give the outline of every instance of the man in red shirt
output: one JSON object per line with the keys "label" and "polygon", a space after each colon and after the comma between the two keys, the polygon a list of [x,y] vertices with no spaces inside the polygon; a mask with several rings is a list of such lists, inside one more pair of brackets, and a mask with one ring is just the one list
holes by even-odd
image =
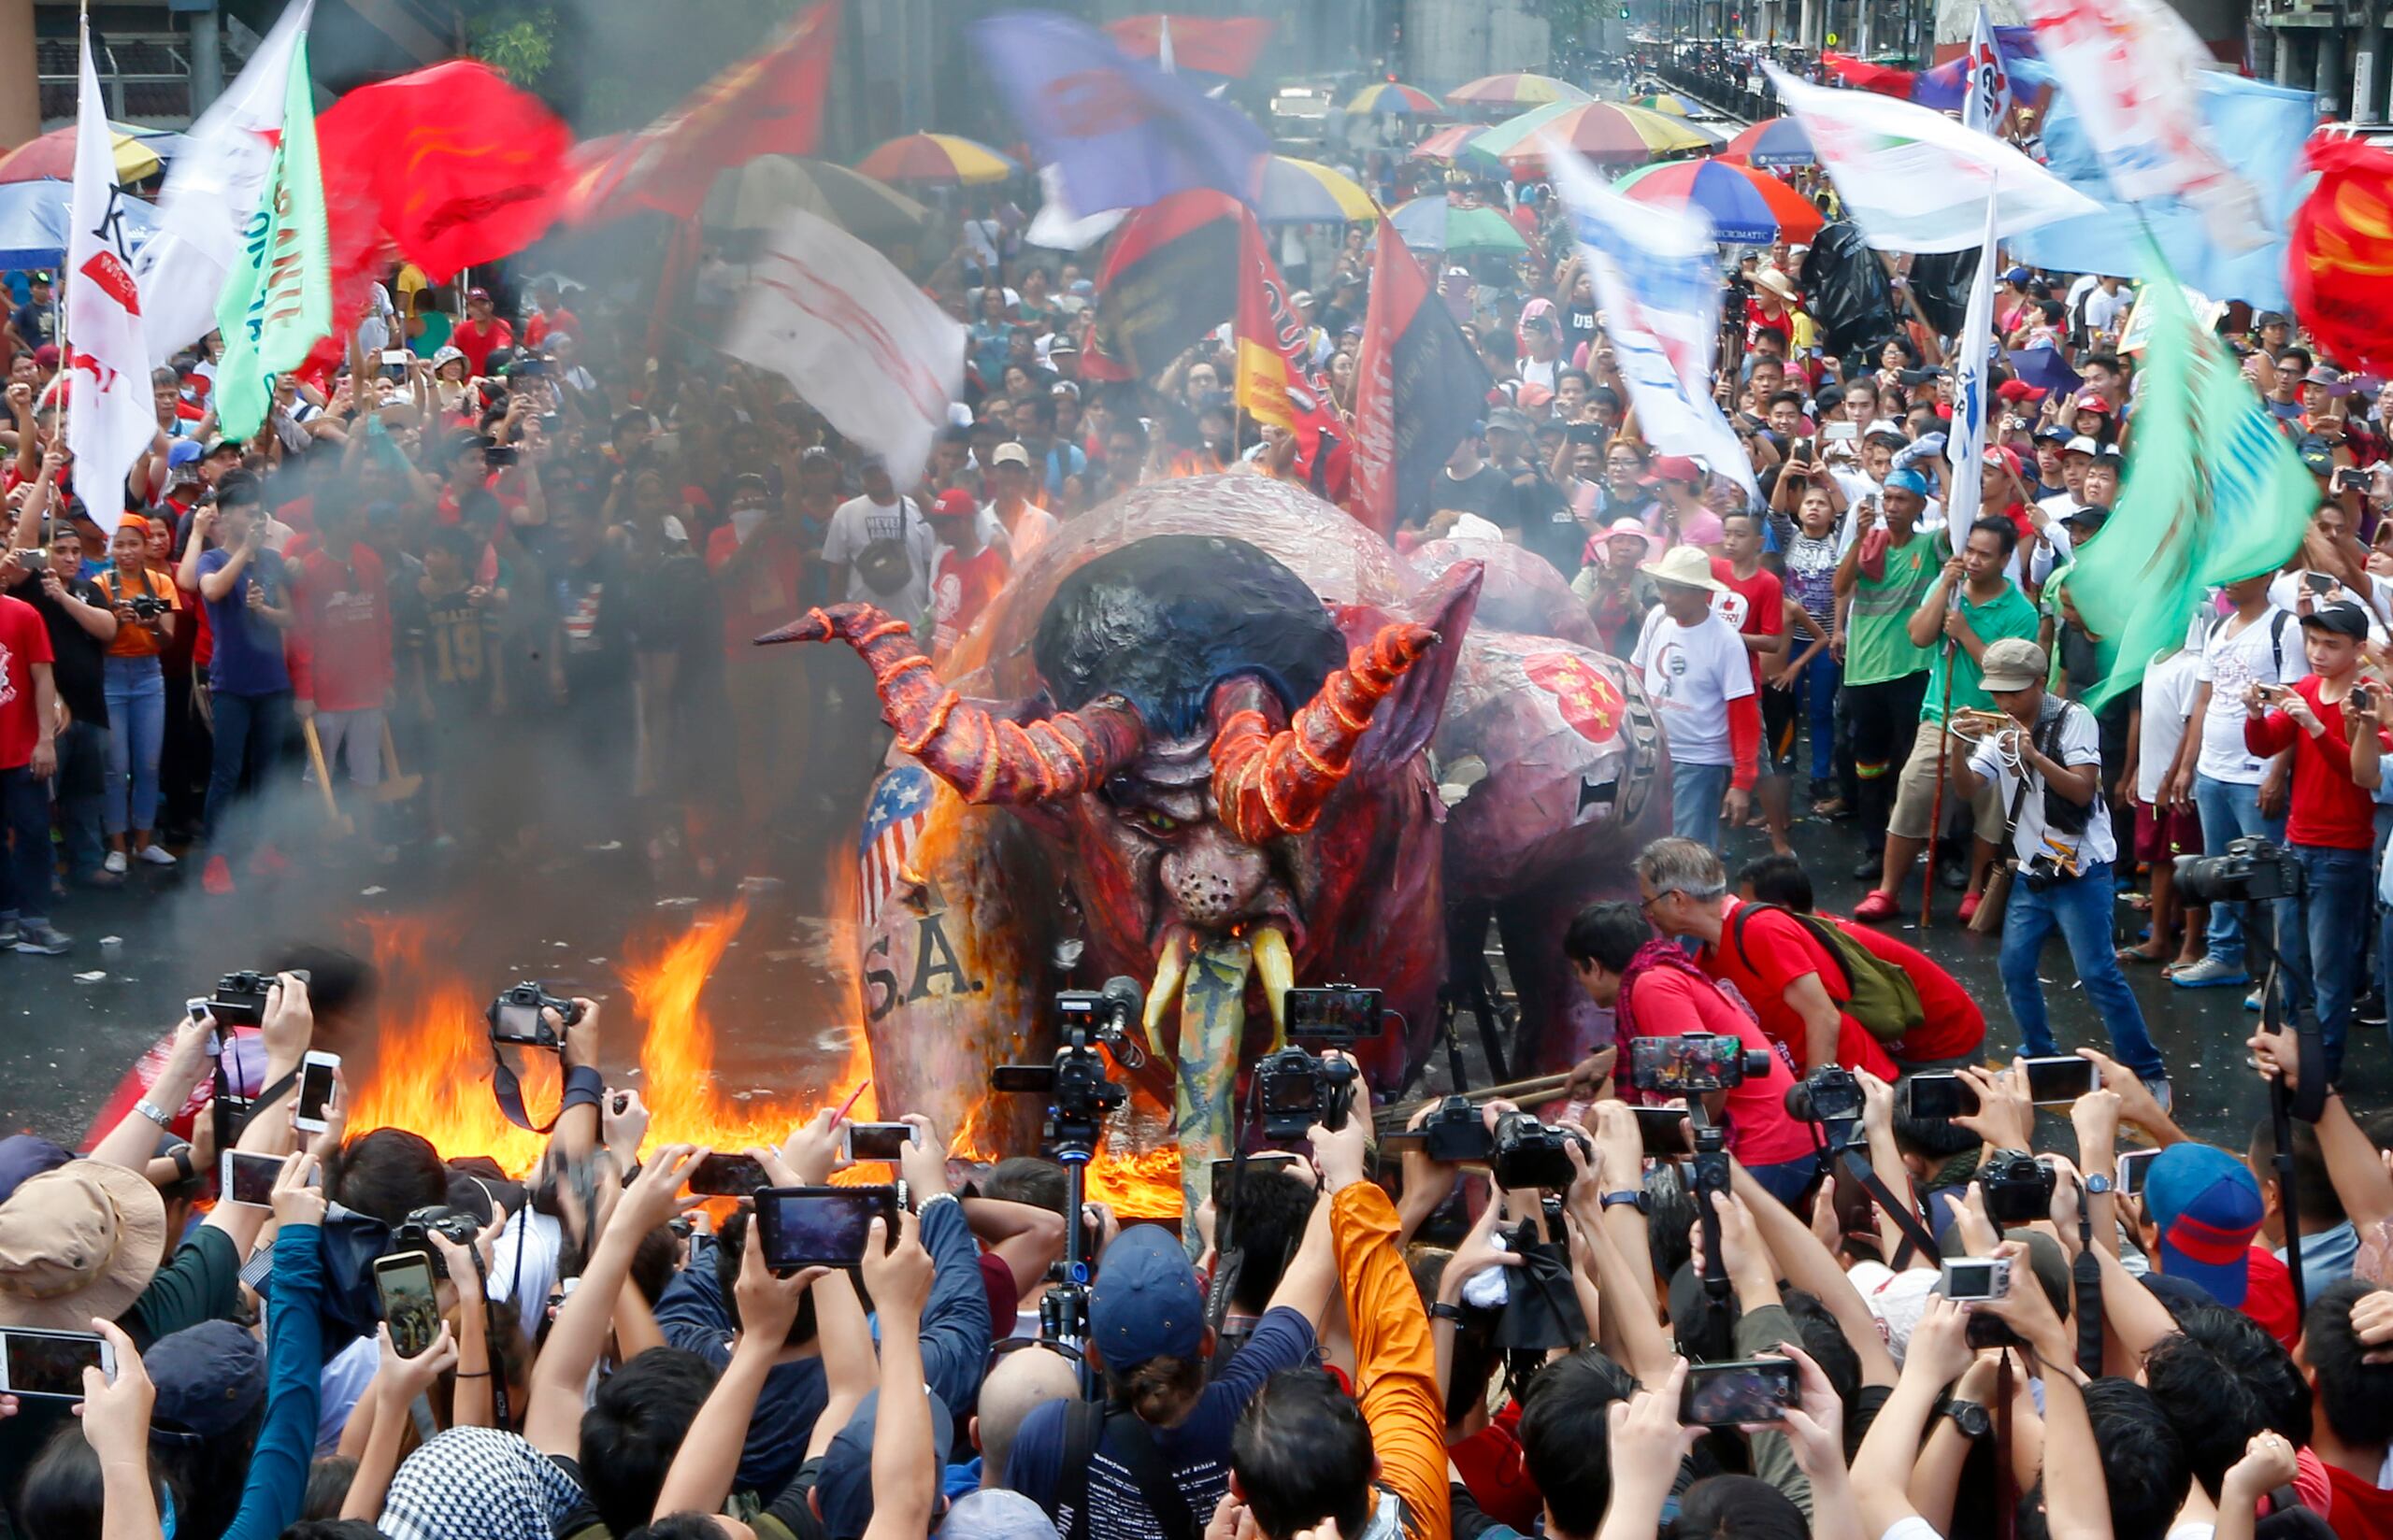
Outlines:
{"label": "man in red shirt", "polygon": [[1759,515],[1741,510],[1723,516],[1723,555],[1712,558],[1712,576],[1730,590],[1728,604],[1746,649],[1765,723],[1756,792],[1774,849],[1786,850],[1790,811],[1790,777],[1780,771],[1782,741],[1791,747],[1795,707],[1791,692],[1763,690],[1764,660],[1783,660],[1789,647],[1784,589],[1779,577],[1762,567],[1763,531]]}
{"label": "man in red shirt", "polygon": [[2292,685],[2247,685],[2245,743],[2249,752],[2264,760],[2292,748],[2291,796],[2286,833],[2287,847],[2307,876],[2305,895],[2278,901],[2275,926],[2285,964],[2288,1010],[2315,1009],[2329,1081],[2339,1080],[2346,1034],[2366,947],[2366,927],[2372,912],[2373,794],[2381,780],[2380,753],[2393,745],[2383,725],[2386,703],[2357,675],[2370,626],[2369,612],[2345,599],[2322,606],[2300,619],[2310,674]]}
{"label": "man in red shirt", "polygon": [[929,511],[929,521],[939,547],[934,560],[930,615],[935,626],[933,657],[941,660],[959,642],[1007,579],[1010,568],[1005,552],[984,541],[979,505],[967,491],[950,489],[940,493]]}
{"label": "man in red shirt", "polygon": [[58,771],[55,740],[58,704],[52,674],[53,650],[40,612],[20,599],[0,594],[0,837],[11,845],[0,865],[0,948],[32,954],[59,955],[72,945],[46,918],[53,866],[48,781]]}
{"label": "man in red shirt", "polygon": [[1649,920],[1667,937],[1692,937],[1703,944],[1695,961],[1713,979],[1732,984],[1756,1012],[1763,1034],[1784,1048],[1798,1077],[1830,1062],[1894,1082],[1899,1073],[1891,1057],[1862,1025],[1841,1008],[1848,994],[1841,968],[1793,916],[1773,911],[1757,912],[1741,928],[1741,945],[1723,946],[1724,933],[1743,902],[1729,892],[1727,875],[1717,857],[1705,845],[1673,835],[1653,841],[1635,861],[1642,907]]}
{"label": "man in red shirt", "polygon": [[2382,1349],[2393,1319],[2393,1295],[2365,1279],[2350,1278],[2332,1284],[2311,1303],[2304,1323],[2301,1360],[2310,1382],[2314,1405],[2312,1448],[2326,1466],[2333,1500],[2325,1516],[2339,1540],[2393,1540],[2393,1490],[2377,1484],[2393,1441],[2393,1364],[2370,1362],[2370,1354]]}
{"label": "man in red shirt", "polygon": [[385,702],[393,681],[392,630],[383,563],[376,552],[356,538],[357,511],[339,498],[325,498],[315,503],[315,542],[294,564],[293,592],[297,613],[288,655],[297,715],[315,723],[327,772],[346,755],[351,783],[367,791],[380,784]]}
{"label": "man in red shirt", "polygon": [[563,334],[579,335],[579,319],[563,305],[560,292],[553,283],[540,283],[534,286],[533,293],[536,308],[525,323],[524,339],[527,346],[534,349],[542,348],[552,335]]}
{"label": "man in red shirt", "polygon": [[466,319],[454,325],[450,341],[466,357],[470,378],[486,376],[489,357],[495,349],[512,347],[515,335],[508,322],[495,317],[494,302],[488,291],[479,287],[469,290],[466,296]]}

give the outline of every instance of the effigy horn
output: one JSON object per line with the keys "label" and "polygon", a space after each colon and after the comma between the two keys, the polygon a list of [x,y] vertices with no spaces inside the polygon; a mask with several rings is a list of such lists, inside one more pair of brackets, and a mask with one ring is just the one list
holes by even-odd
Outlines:
{"label": "effigy horn", "polygon": [[1347,776],[1356,745],[1370,726],[1374,711],[1406,672],[1440,640],[1437,632],[1412,621],[1384,625],[1369,644],[1353,649],[1345,668],[1332,672],[1316,695],[1295,712],[1288,727],[1273,733],[1269,720],[1232,680],[1213,695],[1212,787],[1218,820],[1234,837],[1247,844],[1311,828],[1327,799]]}

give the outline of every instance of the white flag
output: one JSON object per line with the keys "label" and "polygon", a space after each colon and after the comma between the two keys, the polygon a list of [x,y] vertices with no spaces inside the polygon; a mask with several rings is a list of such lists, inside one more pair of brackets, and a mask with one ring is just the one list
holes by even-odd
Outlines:
{"label": "white flag", "polygon": [[1765,64],[1787,114],[1798,120],[1849,212],[1875,249],[1925,253],[1960,250],[1979,243],[1985,201],[1998,191],[1998,235],[2007,237],[2061,219],[2100,214],[2103,207],[2016,150],[1926,107],[1863,91],[1835,90],[1806,84]]}
{"label": "white flag", "polygon": [[1995,199],[1987,199],[1983,247],[1957,347],[1952,423],[1947,445],[1951,463],[1950,500],[1946,512],[1949,528],[1965,535],[1968,524],[1978,516],[1989,416],[1988,381],[1989,351],[1993,342],[1992,297],[1998,264]]}
{"label": "white flag", "polygon": [[111,132],[93,68],[86,21],[80,50],[76,154],[64,297],[67,440],[73,456],[72,485],[94,522],[112,535],[124,511],[124,483],[135,463],[158,432],[140,306],[122,206],[132,194],[117,183]]}
{"label": "white flag", "polygon": [[795,209],[754,266],[754,278],[723,345],[725,353],[782,375],[839,433],[882,459],[900,491],[914,485],[962,384],[967,333],[873,248],[810,212]]}
{"label": "white flag", "polygon": [[1711,373],[1719,333],[1720,286],[1712,229],[1701,213],[1634,202],[1614,192],[1576,154],[1548,144],[1545,156],[1554,187],[1570,214],[1576,240],[1591,278],[1601,321],[1646,441],[1664,451],[1698,459],[1712,472],[1730,476],[1757,502],[1759,493],[1748,456],[1711,393]]}
{"label": "white flag", "polygon": [[1110,235],[1129,212],[1125,207],[1082,216],[1072,208],[1061,168],[1052,164],[1038,168],[1043,201],[1024,237],[1030,243],[1049,250],[1080,251]]}
{"label": "white flag", "polygon": [[2257,186],[2220,156],[2202,108],[2199,77],[2214,64],[2212,53],[2185,20],[2161,0],[2028,0],[2038,42],[2120,200],[2177,196],[2201,211],[2212,240],[2228,250],[2249,250],[2265,243],[2270,234]]}
{"label": "white flag", "polygon": [[2013,110],[2013,92],[1983,4],[1976,10],[1964,90],[1962,122],[1966,127],[1999,137]]}
{"label": "white flag", "polygon": [[282,13],[234,83],[186,133],[186,148],[174,160],[159,200],[155,230],[135,267],[147,306],[148,344],[151,364],[165,364],[179,351],[216,328],[218,298],[237,258],[242,231],[257,207],[282,126],[289,70],[299,40],[307,31],[314,0],[298,0]]}

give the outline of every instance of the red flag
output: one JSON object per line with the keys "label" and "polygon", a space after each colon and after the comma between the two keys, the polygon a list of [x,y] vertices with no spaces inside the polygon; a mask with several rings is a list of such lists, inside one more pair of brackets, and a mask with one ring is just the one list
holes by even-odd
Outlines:
{"label": "red flag", "polygon": [[1347,456],[1340,453],[1344,430],[1330,398],[1326,381],[1312,364],[1306,328],[1287,302],[1288,290],[1252,210],[1241,206],[1238,298],[1236,321],[1236,400],[1254,419],[1293,433],[1298,440],[1296,472],[1334,502],[1344,497]]}
{"label": "red flag", "polygon": [[1432,478],[1474,420],[1483,413],[1490,382],[1480,359],[1392,225],[1381,220],[1356,375],[1354,439],[1357,518],[1384,535],[1405,520],[1426,517]]}
{"label": "red flag", "polygon": [[2320,178],[2293,215],[2289,235],[2287,286],[2292,305],[2326,352],[2345,368],[2380,372],[2393,367],[2393,154],[2349,137],[2313,137],[2305,147],[2308,165]]}
{"label": "red flag", "polygon": [[582,146],[574,155],[579,170],[566,190],[566,219],[577,223],[596,222],[645,207],[687,218],[695,216],[716,174],[764,154],[806,155],[815,149],[835,50],[838,0],[824,0],[794,19],[769,49],[724,69],[678,105],[637,133]]}
{"label": "red flag", "polygon": [[1205,188],[1178,192],[1135,212],[1120,227],[1097,278],[1097,313],[1091,346],[1081,361],[1084,377],[1103,380],[1148,379],[1162,372],[1170,361],[1234,313],[1239,302],[1239,205],[1225,194]]}
{"label": "red flag", "polygon": [[1107,24],[1105,29],[1125,52],[1136,58],[1159,58],[1164,26],[1168,21],[1174,69],[1241,78],[1250,74],[1276,26],[1268,18],[1211,18],[1176,15],[1148,14],[1129,17]]}
{"label": "red flag", "polygon": [[1910,100],[1914,98],[1916,78],[1913,72],[1872,64],[1852,56],[1824,50],[1820,57],[1823,66],[1845,86]]}

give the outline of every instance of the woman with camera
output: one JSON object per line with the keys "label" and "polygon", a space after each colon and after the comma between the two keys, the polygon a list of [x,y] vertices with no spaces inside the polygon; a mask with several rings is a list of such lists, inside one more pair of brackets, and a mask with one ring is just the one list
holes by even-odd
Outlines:
{"label": "woman with camera", "polygon": [[95,581],[119,623],[103,665],[109,724],[104,821],[108,846],[103,870],[115,877],[126,873],[130,856],[160,867],[176,865],[176,858],[156,841],[153,833],[159,800],[159,765],[165,727],[165,686],[160,657],[173,639],[181,604],[172,578],[150,565],[148,520],[127,512],[110,540],[111,565]]}

